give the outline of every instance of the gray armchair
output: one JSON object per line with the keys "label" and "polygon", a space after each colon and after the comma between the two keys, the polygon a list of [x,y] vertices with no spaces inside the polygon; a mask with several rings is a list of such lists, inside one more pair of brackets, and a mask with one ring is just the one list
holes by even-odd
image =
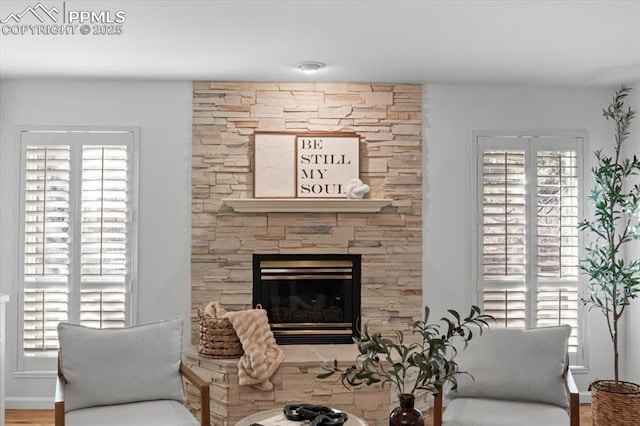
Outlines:
{"label": "gray armchair", "polygon": [[579,426],[579,394],[568,368],[568,340],[571,329],[568,325],[527,330],[504,328],[491,328],[472,340],[467,348],[459,353],[457,360],[460,371],[470,373],[458,376],[458,389],[445,391],[444,398],[449,401],[443,415],[443,393],[436,394],[434,406],[434,426]]}
{"label": "gray armchair", "polygon": [[[58,327],[60,346],[55,408],[55,426],[134,426],[158,425],[171,426],[210,426],[209,385],[182,363],[182,336],[183,322],[180,318],[121,329],[95,329],[67,323],[60,323]],[[184,405],[183,377],[194,385],[200,392],[200,423]]]}

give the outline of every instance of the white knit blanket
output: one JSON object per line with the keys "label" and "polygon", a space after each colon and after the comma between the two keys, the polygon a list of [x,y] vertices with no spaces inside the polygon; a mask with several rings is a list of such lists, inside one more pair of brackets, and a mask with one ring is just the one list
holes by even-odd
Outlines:
{"label": "white knit blanket", "polygon": [[250,309],[239,311],[227,312],[225,317],[229,319],[235,330],[242,345],[244,352],[238,363],[239,385],[250,385],[261,390],[271,390],[274,386],[269,380],[285,358],[284,352],[277,344],[268,323],[266,309]]}

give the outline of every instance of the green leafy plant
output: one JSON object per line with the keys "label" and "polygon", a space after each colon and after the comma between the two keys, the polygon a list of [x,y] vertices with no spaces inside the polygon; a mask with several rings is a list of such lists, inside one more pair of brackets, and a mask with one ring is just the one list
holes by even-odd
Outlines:
{"label": "green leafy plant", "polygon": [[336,359],[332,364],[323,364],[322,368],[325,372],[318,375],[318,379],[325,379],[339,372],[342,383],[346,388],[379,383],[383,384],[390,383],[396,386],[399,395],[406,394],[414,394],[416,390],[424,389],[436,394],[446,382],[451,382],[455,389],[458,366],[454,360],[457,353],[455,342],[462,342],[465,348],[474,335],[473,331],[478,329],[481,334],[483,326],[487,326],[491,316],[482,314],[478,306],[472,306],[468,317],[462,318],[455,310],[448,310],[449,317],[443,317],[439,323],[428,324],[430,310],[426,306],[424,320],[417,321],[412,324],[412,333],[420,337],[412,342],[405,342],[404,332],[396,331],[395,341],[378,333],[370,333],[365,323],[360,338],[354,338],[359,353],[353,365],[345,369],[340,368]]}
{"label": "green leafy plant", "polygon": [[632,90],[624,85],[615,93],[612,103],[602,111],[607,120],[614,120],[616,128],[614,156],[604,155],[600,149],[594,153],[598,163],[591,170],[596,183],[589,196],[595,207],[595,216],[593,220],[583,219],[578,226],[581,231],[587,231],[594,239],[586,248],[586,258],[581,260],[580,268],[589,278],[589,295],[583,302],[601,311],[605,317],[613,346],[615,385],[619,384],[619,370],[618,329],[619,321],[632,299],[636,298],[640,290],[640,259],[629,261],[624,259],[624,246],[631,241],[640,239],[640,187],[636,180],[640,173],[640,161],[635,154],[632,158],[623,158],[622,149],[623,143],[630,135],[630,125],[636,111],[624,107],[624,100]]}

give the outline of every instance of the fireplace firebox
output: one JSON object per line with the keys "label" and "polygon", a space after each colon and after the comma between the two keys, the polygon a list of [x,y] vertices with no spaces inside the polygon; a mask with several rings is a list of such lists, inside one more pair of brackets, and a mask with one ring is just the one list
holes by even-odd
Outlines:
{"label": "fireplace firebox", "polygon": [[267,312],[270,325],[278,344],[340,344],[353,343],[353,336],[359,336],[356,322],[360,319],[361,281],[361,255],[315,254],[311,255],[291,254],[253,254],[253,306],[261,305]]}

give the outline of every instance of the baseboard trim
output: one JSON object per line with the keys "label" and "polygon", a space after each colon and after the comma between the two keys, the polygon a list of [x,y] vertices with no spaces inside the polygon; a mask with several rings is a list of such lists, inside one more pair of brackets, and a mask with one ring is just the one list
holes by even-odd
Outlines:
{"label": "baseboard trim", "polygon": [[28,409],[32,410],[41,409],[54,409],[54,404],[53,397],[5,397],[5,409]]}

